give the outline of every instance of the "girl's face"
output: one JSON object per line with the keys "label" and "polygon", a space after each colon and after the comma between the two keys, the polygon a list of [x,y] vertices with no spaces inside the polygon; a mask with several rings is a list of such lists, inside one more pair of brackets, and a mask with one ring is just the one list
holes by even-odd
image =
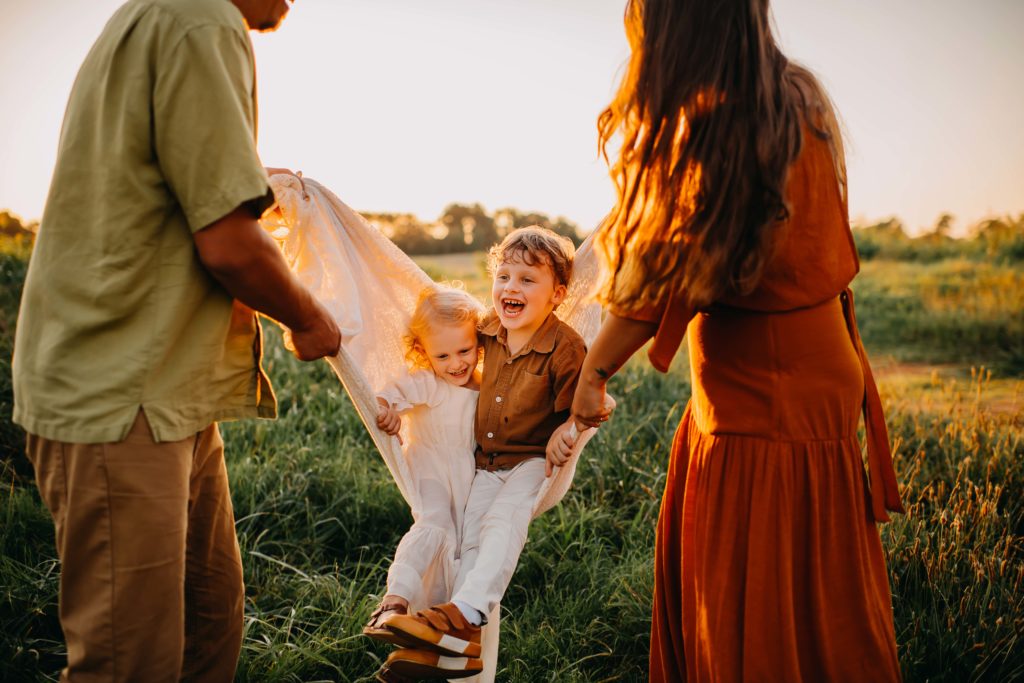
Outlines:
{"label": "girl's face", "polygon": [[438,377],[456,386],[465,386],[471,379],[478,362],[478,342],[476,326],[472,321],[457,325],[442,325],[431,329],[421,337],[420,342],[434,372]]}

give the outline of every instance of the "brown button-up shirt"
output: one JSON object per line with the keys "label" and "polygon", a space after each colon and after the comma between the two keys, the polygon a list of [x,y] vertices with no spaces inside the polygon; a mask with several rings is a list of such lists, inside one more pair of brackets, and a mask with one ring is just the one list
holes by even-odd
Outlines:
{"label": "brown button-up shirt", "polygon": [[475,429],[477,442],[485,455],[544,456],[547,443],[554,430],[568,419],[575,389],[586,350],[584,341],[578,333],[552,313],[518,353],[511,355],[507,343],[507,332],[493,312],[481,324],[484,353],[484,363]]}

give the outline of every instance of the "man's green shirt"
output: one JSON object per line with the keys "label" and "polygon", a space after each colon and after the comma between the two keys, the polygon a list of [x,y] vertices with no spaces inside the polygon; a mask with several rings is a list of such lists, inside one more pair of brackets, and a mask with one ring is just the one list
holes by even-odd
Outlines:
{"label": "man's green shirt", "polygon": [[201,266],[191,235],[249,201],[260,212],[274,201],[256,149],[255,61],[243,16],[229,0],[130,0],[113,15],[83,63],[70,96],[60,139],[57,162],[25,286],[16,335],[14,359],[15,421],[32,434],[65,442],[92,443],[123,440],[141,407],[158,442],[182,439],[221,419],[276,415],[274,394],[260,367],[261,334],[257,317],[234,300]]}

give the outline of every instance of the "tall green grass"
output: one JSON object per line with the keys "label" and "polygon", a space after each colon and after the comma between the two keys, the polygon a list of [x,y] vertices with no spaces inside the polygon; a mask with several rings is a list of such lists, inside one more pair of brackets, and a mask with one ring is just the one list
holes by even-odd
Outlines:
{"label": "tall green grass", "polygon": [[1021,411],[994,413],[984,408],[990,374],[977,371],[968,384],[934,379],[930,390],[939,396],[936,411],[921,411],[921,390],[887,393],[887,410],[891,436],[898,446],[896,461],[907,511],[882,529],[892,584],[897,636],[904,671],[910,680],[1024,680],[1024,583],[1024,422]]}
{"label": "tall green grass", "polygon": [[1017,266],[953,259],[932,264],[879,260],[866,262],[854,285],[860,331],[870,353],[889,355],[903,361],[958,364],[968,367],[986,365],[1002,375],[1024,375],[1024,269]]}
{"label": "tall green grass", "polygon": [[[302,364],[287,355],[269,330],[266,361],[280,400],[280,420],[223,424],[247,589],[245,639],[237,677],[238,681],[368,681],[388,650],[357,635],[384,585],[387,564],[411,517],[336,379],[324,363]],[[1024,680],[1024,495],[1024,419],[1015,398],[993,411],[990,395],[1005,388],[986,373],[912,383],[883,381],[882,386],[907,513],[881,528],[890,572],[901,666],[908,681]],[[616,416],[585,451],[573,488],[560,505],[537,520],[505,600],[499,681],[645,681],[652,586],[652,547],[670,440],[690,392],[684,358],[669,375],[658,375],[636,360],[613,380],[613,393],[622,399]],[[869,263],[857,283],[858,314],[871,350],[936,360],[953,348],[968,349],[962,357],[999,363],[1001,377],[1019,377],[998,353],[986,357],[990,332],[972,337],[977,320],[986,315],[1012,330],[1021,283],[1009,275],[947,263],[903,269]],[[16,435],[4,443],[4,481],[0,500],[0,681],[54,681],[65,655],[56,612],[58,566],[54,558],[52,523],[39,502]],[[926,330],[933,313],[946,305],[964,343],[947,347],[926,334],[902,336],[900,325]],[[0,269],[6,295],[24,273],[24,254]],[[921,307],[916,315],[886,316],[896,297]],[[12,297],[4,300],[0,319],[13,321]],[[942,283],[971,282],[973,295]],[[976,310],[960,304],[976,295]],[[9,328],[0,340],[10,348]]]}
{"label": "tall green grass", "polygon": [[15,467],[23,473],[27,472],[24,458],[18,457],[22,450],[24,435],[21,429],[9,421],[13,408],[13,393],[11,373],[11,365],[16,319],[32,244],[26,237],[5,237],[0,237],[0,468]]}

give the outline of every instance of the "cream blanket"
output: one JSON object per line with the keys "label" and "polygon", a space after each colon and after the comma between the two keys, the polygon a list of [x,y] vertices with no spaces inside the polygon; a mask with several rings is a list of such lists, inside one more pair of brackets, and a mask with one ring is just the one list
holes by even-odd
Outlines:
{"label": "cream blanket", "polygon": [[[414,477],[415,460],[407,460],[397,438],[386,435],[376,427],[377,393],[388,381],[407,372],[402,339],[420,291],[433,280],[378,230],[316,181],[304,178],[304,188],[296,176],[278,174],[270,178],[280,211],[268,213],[261,224],[278,242],[292,271],[334,315],[343,333],[343,346],[337,357],[327,359],[343,385],[402,494],[415,515],[420,505]],[[588,239],[576,253],[573,280],[567,297],[558,310],[559,317],[577,330],[589,345],[595,338],[600,325],[600,307],[591,301],[600,271]],[[571,460],[543,484],[534,504],[534,518],[558,503],[571,484],[579,454],[595,430],[587,430],[580,434]],[[500,606],[494,610],[483,632],[484,672],[473,680],[488,683],[494,680],[497,662]],[[428,574],[454,576],[458,567],[450,566]],[[453,498],[464,503],[467,492],[452,492]],[[454,555],[435,562],[458,563]],[[415,611],[428,605],[410,605]],[[403,441],[409,442],[403,426]],[[285,343],[291,345],[286,330]]]}

